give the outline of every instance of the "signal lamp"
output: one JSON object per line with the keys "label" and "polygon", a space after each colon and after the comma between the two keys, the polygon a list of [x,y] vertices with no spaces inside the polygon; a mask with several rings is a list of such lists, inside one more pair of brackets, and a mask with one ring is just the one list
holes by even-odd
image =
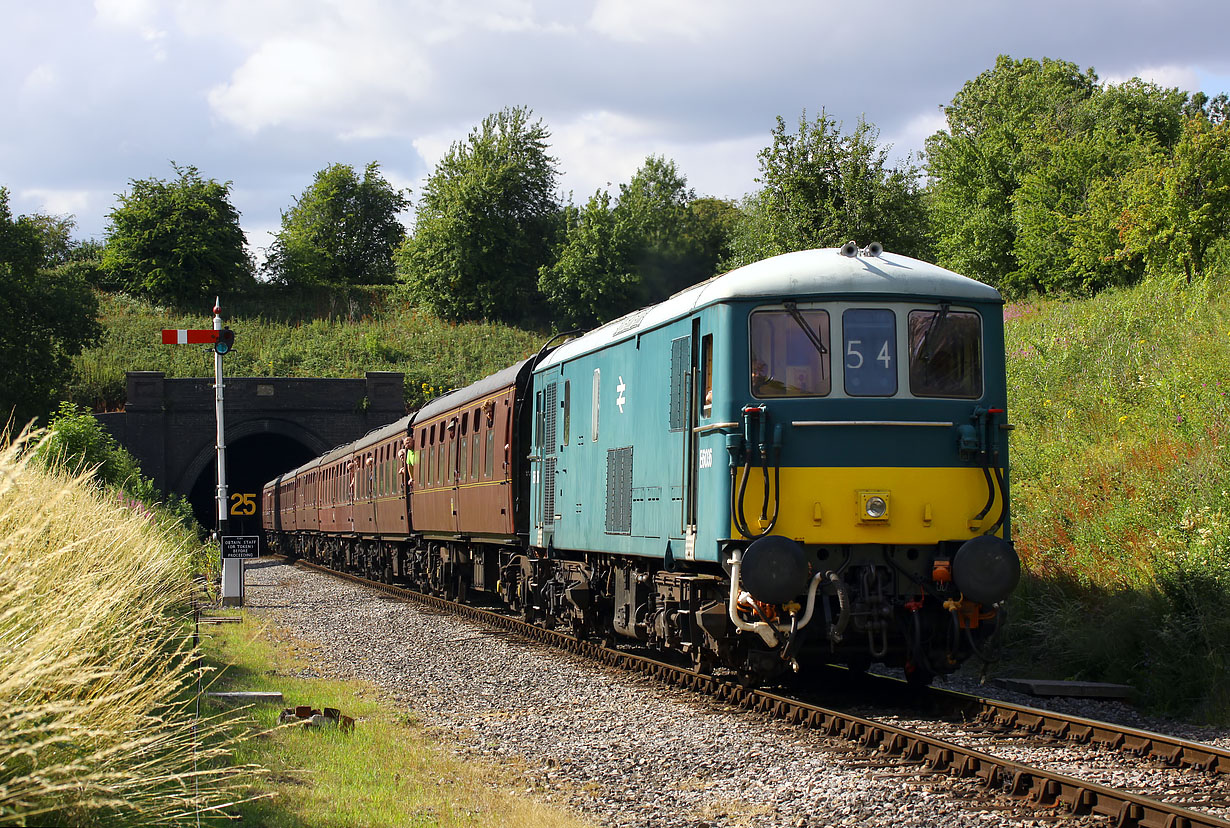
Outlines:
{"label": "signal lamp", "polygon": [[215,352],[220,355],[225,355],[233,348],[235,337],[235,332],[228,327],[218,331],[218,336],[214,346]]}

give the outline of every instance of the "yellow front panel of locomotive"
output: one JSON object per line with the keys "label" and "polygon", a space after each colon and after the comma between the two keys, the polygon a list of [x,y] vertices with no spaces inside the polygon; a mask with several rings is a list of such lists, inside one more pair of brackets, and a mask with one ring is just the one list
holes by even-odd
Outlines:
{"label": "yellow front panel of locomotive", "polygon": [[[968,539],[983,533],[998,517],[1003,504],[999,492],[989,514],[979,522],[973,520],[986,504],[988,492],[984,476],[980,468],[782,468],[780,472],[781,498],[780,512],[773,533],[807,544],[861,544],[928,545],[944,540]],[[752,468],[743,500],[743,513],[750,528],[758,532],[764,483],[761,469]],[[882,498],[886,510],[881,517],[869,517],[866,503],[873,498]],[[770,469],[769,518],[774,511],[773,474]],[[732,538],[740,536],[732,521]]]}

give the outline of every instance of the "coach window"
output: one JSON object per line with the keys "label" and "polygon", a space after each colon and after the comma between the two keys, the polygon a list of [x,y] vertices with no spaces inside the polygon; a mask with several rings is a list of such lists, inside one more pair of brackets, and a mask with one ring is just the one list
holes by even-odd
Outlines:
{"label": "coach window", "polygon": [[425,436],[422,448],[423,467],[421,475],[421,482],[423,486],[429,488],[432,484],[433,479],[434,425],[430,431],[425,431]]}
{"label": "coach window", "polygon": [[749,363],[751,392],[756,398],[827,396],[831,390],[829,313],[823,310],[800,310],[791,304],[782,310],[761,310],[752,312],[749,323],[750,345]]}
{"label": "coach window", "polygon": [[496,430],[493,423],[489,423],[487,428],[486,447],[484,461],[484,477],[488,479],[492,479],[494,466]]}
{"label": "coach window", "polygon": [[445,482],[451,485],[454,481],[454,477],[457,466],[457,442],[458,436],[457,421],[454,419],[450,425],[449,431],[448,452],[448,466],[445,477]]}
{"label": "coach window", "polygon": [[713,337],[710,333],[702,338],[701,355],[701,385],[699,398],[700,406],[700,416],[706,418],[712,416],[713,388],[713,368],[712,364],[713,350]]}
{"label": "coach window", "polygon": [[478,456],[480,452],[481,409],[475,408],[472,415],[473,429],[471,440],[471,445],[469,475],[470,479],[474,481],[478,480]]}
{"label": "coach window", "polygon": [[982,396],[981,326],[978,314],[972,312],[950,311],[946,304],[938,310],[912,310],[908,318],[910,367],[909,372],[910,391],[914,396],[976,399]]}
{"label": "coach window", "polygon": [[895,313],[888,309],[850,309],[843,312],[843,348],[845,391],[849,396],[893,396],[898,390],[896,347]]}
{"label": "coach window", "polygon": [[459,455],[458,474],[459,480],[466,480],[468,477],[469,451],[468,418],[468,411],[462,414],[459,441]]}

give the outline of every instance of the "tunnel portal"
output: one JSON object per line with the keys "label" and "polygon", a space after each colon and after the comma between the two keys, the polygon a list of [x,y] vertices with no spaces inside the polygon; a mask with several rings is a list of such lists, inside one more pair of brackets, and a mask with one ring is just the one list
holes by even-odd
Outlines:
{"label": "tunnel portal", "polygon": [[[226,378],[224,383],[230,534],[252,534],[260,528],[260,492],[265,481],[404,415],[403,374],[392,372],[368,372],[364,379]],[[207,531],[216,528],[216,432],[213,378],[166,378],[162,372],[128,372],[125,411],[96,415],[103,426],[134,456],[143,471],[160,489],[187,497],[199,522]]]}

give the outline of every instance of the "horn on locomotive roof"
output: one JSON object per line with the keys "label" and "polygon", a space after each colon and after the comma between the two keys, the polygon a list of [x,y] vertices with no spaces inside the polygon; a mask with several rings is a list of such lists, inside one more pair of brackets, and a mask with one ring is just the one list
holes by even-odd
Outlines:
{"label": "horn on locomotive roof", "polygon": [[878,242],[872,242],[862,249],[863,255],[874,257],[880,256],[884,249],[882,244]]}
{"label": "horn on locomotive roof", "polygon": [[854,257],[858,255],[859,249],[857,243],[853,241],[849,241],[840,248],[840,254],[849,257]]}

